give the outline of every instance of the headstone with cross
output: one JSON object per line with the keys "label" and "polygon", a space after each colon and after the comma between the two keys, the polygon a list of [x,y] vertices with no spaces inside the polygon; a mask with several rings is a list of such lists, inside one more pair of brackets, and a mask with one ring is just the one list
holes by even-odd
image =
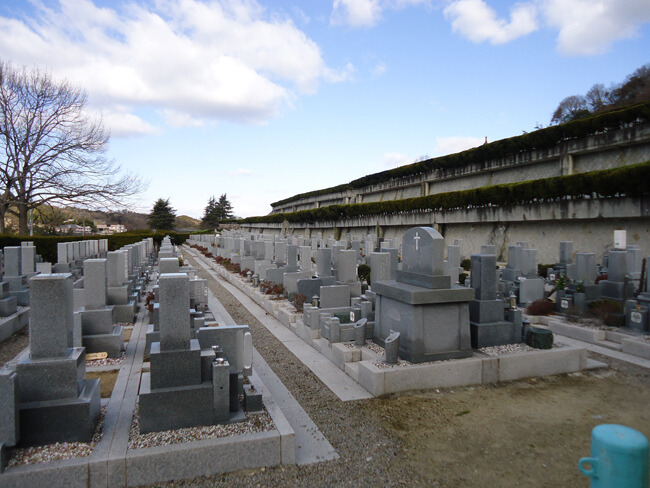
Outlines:
{"label": "headstone with cross", "polygon": [[412,363],[467,357],[471,355],[471,346],[469,322],[469,301],[474,299],[474,290],[452,284],[444,266],[444,238],[435,229],[428,227],[416,227],[407,231],[404,236],[402,246],[403,257],[402,270],[397,271],[397,281],[373,281],[371,286],[376,298],[375,326],[373,332],[373,342],[385,346],[393,332],[399,333],[399,357]]}
{"label": "headstone with cross", "polygon": [[427,227],[416,227],[406,232],[403,239],[403,259],[402,270],[397,272],[397,281],[427,288],[449,288],[451,282],[450,277],[445,274],[444,265],[444,239],[435,229]]}

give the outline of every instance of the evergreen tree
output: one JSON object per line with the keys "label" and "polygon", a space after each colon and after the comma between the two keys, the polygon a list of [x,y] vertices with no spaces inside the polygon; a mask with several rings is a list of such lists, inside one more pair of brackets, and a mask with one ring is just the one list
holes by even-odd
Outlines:
{"label": "evergreen tree", "polygon": [[217,209],[217,212],[220,216],[220,220],[232,219],[234,216],[231,203],[228,200],[226,194],[222,194],[220,197],[216,205]]}
{"label": "evergreen tree", "polygon": [[217,209],[217,201],[214,196],[211,196],[205,209],[203,218],[202,219],[202,226],[205,228],[217,228],[220,220]]}
{"label": "evergreen tree", "polygon": [[148,223],[150,228],[160,230],[171,230],[174,228],[175,214],[175,210],[170,206],[169,199],[165,199],[159,198],[154,205],[152,210],[148,217]]}

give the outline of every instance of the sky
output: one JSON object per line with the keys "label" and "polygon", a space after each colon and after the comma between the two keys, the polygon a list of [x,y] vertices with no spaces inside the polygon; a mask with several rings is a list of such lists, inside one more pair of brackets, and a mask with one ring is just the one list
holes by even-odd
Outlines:
{"label": "sky", "polygon": [[158,0],[3,0],[0,4],[0,60],[19,66],[39,66],[57,79],[67,79],[88,93],[88,113],[101,118],[111,137],[107,157],[150,183],[136,203],[136,210],[149,212],[157,198],[168,199],[178,214],[201,218],[210,197],[226,194],[237,216],[265,215],[271,211],[270,203],[304,192],[325,188],[427,157],[440,156],[523,133],[548,124],[558,103],[568,95],[585,94],[595,83],[619,83],[650,59],[650,0],[524,0],[520,2],[489,0]]}

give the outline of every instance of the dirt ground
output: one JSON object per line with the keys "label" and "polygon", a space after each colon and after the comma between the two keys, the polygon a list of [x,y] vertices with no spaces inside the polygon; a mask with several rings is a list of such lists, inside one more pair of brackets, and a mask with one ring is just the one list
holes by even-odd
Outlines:
{"label": "dirt ground", "polygon": [[504,487],[530,486],[550,487],[589,486],[589,480],[578,471],[576,465],[580,458],[589,454],[591,428],[603,423],[623,424],[638,430],[650,439],[650,390],[648,380],[610,370],[595,373],[562,375],[483,387],[440,390],[397,395],[380,399],[374,403],[386,427],[400,439],[403,454],[394,463],[406,465],[433,485],[453,487],[475,486]]}

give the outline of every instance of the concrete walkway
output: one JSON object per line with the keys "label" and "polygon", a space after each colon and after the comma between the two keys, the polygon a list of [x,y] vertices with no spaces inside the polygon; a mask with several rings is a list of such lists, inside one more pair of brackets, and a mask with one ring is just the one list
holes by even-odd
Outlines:
{"label": "concrete walkway", "polygon": [[[298,402],[280,380],[256,349],[253,349],[253,370],[259,377],[289,422],[295,433],[296,453],[296,464],[300,465],[338,459],[338,454]],[[236,325],[234,320],[208,287],[208,305],[215,318],[220,325]],[[223,281],[201,262],[198,258],[196,262],[206,269],[224,286]]]}

